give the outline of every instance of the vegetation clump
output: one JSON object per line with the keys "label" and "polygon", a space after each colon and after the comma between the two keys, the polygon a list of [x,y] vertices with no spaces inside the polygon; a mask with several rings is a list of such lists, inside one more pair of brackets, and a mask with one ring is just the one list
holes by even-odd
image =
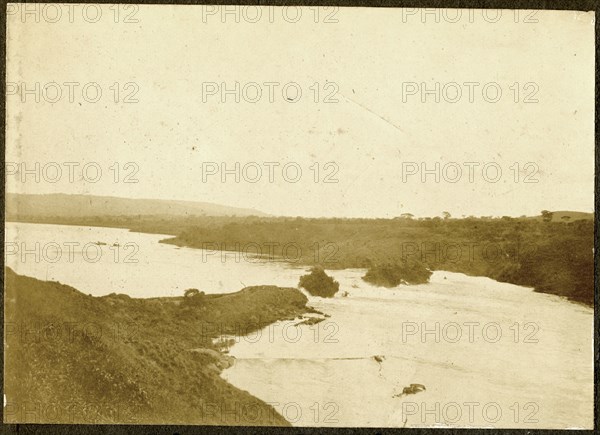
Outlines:
{"label": "vegetation clump", "polygon": [[421,263],[416,261],[404,261],[373,265],[368,270],[362,280],[378,286],[389,287],[387,288],[395,287],[401,284],[406,284],[410,285],[428,283],[432,272]]}
{"label": "vegetation clump", "polygon": [[190,288],[185,291],[184,294],[183,305],[187,307],[199,308],[204,307],[206,302],[205,293],[202,291],[201,293],[198,289]]}
{"label": "vegetation clump", "polygon": [[333,297],[339,290],[339,283],[331,277],[327,275],[323,269],[317,266],[310,268],[310,273],[301,277],[299,282],[299,286],[306,289],[312,296],[329,297]]}

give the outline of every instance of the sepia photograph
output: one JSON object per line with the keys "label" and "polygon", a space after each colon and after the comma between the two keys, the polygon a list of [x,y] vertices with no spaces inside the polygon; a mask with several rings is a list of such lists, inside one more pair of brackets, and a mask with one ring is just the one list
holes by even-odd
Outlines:
{"label": "sepia photograph", "polygon": [[594,429],[595,171],[595,11],[591,10],[394,8],[372,7],[166,4],[10,3],[6,5],[3,321],[3,424],[232,426],[346,428]]}

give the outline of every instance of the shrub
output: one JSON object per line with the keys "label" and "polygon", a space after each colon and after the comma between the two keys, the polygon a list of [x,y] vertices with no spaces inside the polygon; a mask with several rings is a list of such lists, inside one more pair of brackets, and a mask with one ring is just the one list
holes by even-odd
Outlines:
{"label": "shrub", "polygon": [[332,297],[339,291],[339,283],[325,273],[323,269],[319,267],[314,267],[310,269],[310,273],[301,277],[299,282],[299,286],[305,288],[312,296],[328,297]]}
{"label": "shrub", "polygon": [[362,279],[367,282],[380,286],[387,287],[395,287],[401,284],[420,284],[428,282],[432,272],[425,267],[422,263],[414,261],[399,261],[401,262],[374,265],[370,267],[365,275]]}
{"label": "shrub", "polygon": [[200,307],[204,306],[205,302],[205,294],[203,291],[201,292],[197,289],[187,289],[184,293],[184,298],[183,305],[189,307]]}

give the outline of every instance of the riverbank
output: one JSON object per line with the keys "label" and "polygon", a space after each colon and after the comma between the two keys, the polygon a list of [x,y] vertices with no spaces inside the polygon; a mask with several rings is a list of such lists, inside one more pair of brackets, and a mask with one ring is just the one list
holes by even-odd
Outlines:
{"label": "riverbank", "polygon": [[[499,281],[532,288],[537,292],[556,295],[592,307],[594,303],[594,223],[592,219],[557,222],[525,217],[496,219],[471,217],[460,219],[336,219],[270,218],[240,219],[236,222],[224,221],[214,218],[201,225],[181,229],[177,236],[162,241],[176,246],[215,250],[239,251],[243,254],[269,253],[274,252],[273,257],[284,257],[292,264],[308,266],[318,265],[326,269],[340,269],[361,268],[371,270],[371,275],[378,276],[381,265],[390,264],[392,269],[407,269],[402,265],[408,262],[418,266],[416,270],[443,270],[490,278]],[[406,272],[395,278],[409,282],[411,274]]]}
{"label": "riverbank", "polygon": [[134,299],[122,294],[99,297],[88,296],[69,286],[22,276],[5,267],[5,422],[56,423],[105,423],[235,425],[290,425],[271,406],[228,383],[220,377],[221,371],[230,365],[230,359],[213,341],[224,334],[247,334],[280,320],[295,319],[312,310],[306,306],[307,299],[298,289],[269,286],[248,287],[236,293],[204,296],[199,304],[189,304],[181,297]]}

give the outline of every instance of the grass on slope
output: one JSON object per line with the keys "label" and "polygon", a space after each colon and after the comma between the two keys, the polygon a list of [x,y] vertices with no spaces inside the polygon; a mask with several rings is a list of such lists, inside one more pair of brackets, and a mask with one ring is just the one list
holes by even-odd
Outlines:
{"label": "grass on slope", "polygon": [[89,423],[136,423],[246,425],[289,425],[270,405],[229,384],[218,375],[228,364],[228,357],[217,351],[213,341],[221,332],[234,331],[250,332],[280,319],[292,319],[308,311],[306,297],[296,289],[270,286],[251,287],[232,294],[207,296],[203,307],[195,308],[183,307],[181,298],[134,299],[124,295],[97,297],[88,296],[68,286],[21,276],[5,268],[5,391],[7,403],[4,414],[5,422]]}

